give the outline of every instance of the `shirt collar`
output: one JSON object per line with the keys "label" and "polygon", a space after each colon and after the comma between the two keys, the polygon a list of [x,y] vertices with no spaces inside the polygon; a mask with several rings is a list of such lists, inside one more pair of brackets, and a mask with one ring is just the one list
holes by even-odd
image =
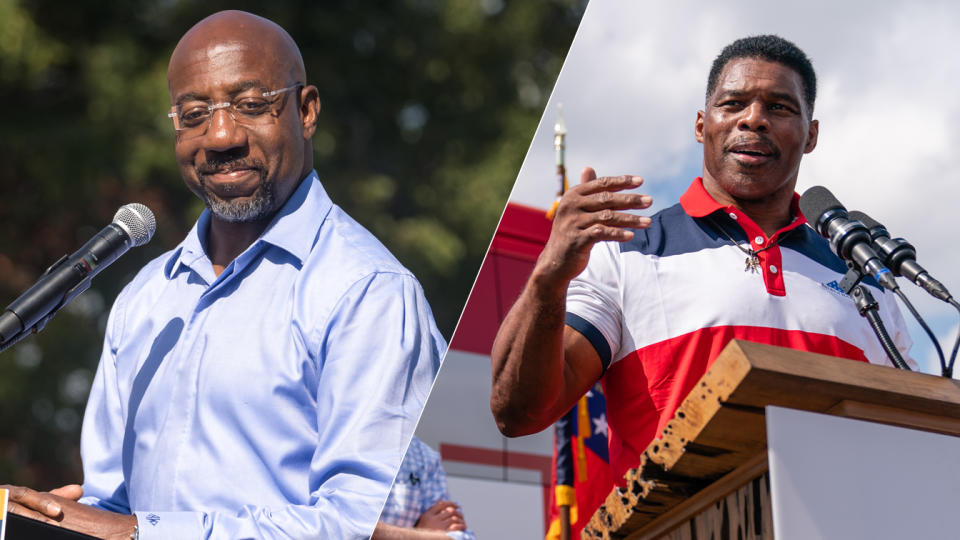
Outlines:
{"label": "shirt collar", "polygon": [[[278,247],[293,255],[302,264],[311,251],[319,230],[327,214],[332,207],[332,202],[322,186],[316,171],[312,171],[300,184],[284,205],[273,218],[258,240],[253,243],[238,259],[244,257],[247,253],[265,243]],[[184,265],[197,271],[196,262],[207,258],[204,246],[211,219],[210,209],[205,209],[184,240],[172,251],[164,269],[167,279],[172,278]]]}
{"label": "shirt collar", "polygon": [[[697,177],[680,198],[680,203],[685,212],[690,216],[696,218],[705,217],[719,210],[729,213],[741,213],[732,206],[724,206],[717,202],[707,191],[703,185],[701,177]],[[794,192],[791,202],[791,213],[794,217],[793,221],[780,231],[786,231],[807,223],[806,219],[802,213],[799,206],[800,195]]]}

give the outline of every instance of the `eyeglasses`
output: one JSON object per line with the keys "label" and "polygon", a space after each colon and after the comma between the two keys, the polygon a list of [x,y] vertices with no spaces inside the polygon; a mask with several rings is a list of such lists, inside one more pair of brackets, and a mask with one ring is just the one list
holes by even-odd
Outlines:
{"label": "eyeglasses", "polygon": [[293,86],[252,95],[244,95],[227,102],[215,103],[208,101],[194,101],[172,106],[168,115],[173,121],[179,139],[189,139],[204,135],[209,127],[214,113],[220,109],[226,109],[235,122],[241,125],[261,125],[273,123],[279,114],[279,108],[274,106],[280,101],[278,96],[303,86],[299,83]]}

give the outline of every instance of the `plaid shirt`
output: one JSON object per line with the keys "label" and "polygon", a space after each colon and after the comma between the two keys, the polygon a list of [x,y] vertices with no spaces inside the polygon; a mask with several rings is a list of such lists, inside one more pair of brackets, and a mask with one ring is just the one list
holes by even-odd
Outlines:
{"label": "plaid shirt", "polygon": [[[441,464],[440,454],[414,436],[408,448],[380,517],[380,521],[394,526],[412,528],[423,513],[440,500],[451,500],[447,485],[446,476]],[[469,530],[448,532],[447,535],[456,540],[475,540],[474,534]]]}

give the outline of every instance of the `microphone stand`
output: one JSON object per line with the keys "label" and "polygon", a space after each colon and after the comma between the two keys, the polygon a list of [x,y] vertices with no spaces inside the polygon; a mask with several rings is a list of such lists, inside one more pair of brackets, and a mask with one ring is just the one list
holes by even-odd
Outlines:
{"label": "microphone stand", "polygon": [[866,318],[884,350],[895,367],[909,371],[911,370],[904,360],[887,332],[879,315],[878,303],[866,286],[860,283],[863,277],[861,272],[848,263],[849,270],[839,284],[842,290],[851,296],[861,316]]}
{"label": "microphone stand", "polygon": [[910,371],[909,367],[903,359],[886,330],[878,313],[878,304],[866,286],[859,284],[853,290],[851,295],[860,314],[866,318],[888,356],[895,366],[904,370]]}

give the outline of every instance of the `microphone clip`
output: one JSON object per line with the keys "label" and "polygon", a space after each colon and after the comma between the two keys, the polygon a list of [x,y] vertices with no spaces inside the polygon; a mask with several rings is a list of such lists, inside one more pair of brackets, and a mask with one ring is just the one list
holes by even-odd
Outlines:
{"label": "microphone clip", "polygon": [[865,275],[852,263],[848,261],[845,261],[848,269],[844,276],[839,283],[840,289],[845,293],[852,296],[852,291],[859,285]]}

